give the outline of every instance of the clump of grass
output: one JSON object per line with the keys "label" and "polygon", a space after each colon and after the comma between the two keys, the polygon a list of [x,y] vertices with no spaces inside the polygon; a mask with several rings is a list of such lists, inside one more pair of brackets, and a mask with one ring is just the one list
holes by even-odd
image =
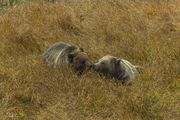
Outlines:
{"label": "clump of grass", "polygon": [[[0,107],[0,118],[3,119],[81,119],[139,119],[171,119],[178,120],[179,116],[179,100],[178,102],[180,49],[179,50],[180,26],[178,22],[180,10],[177,6],[180,5],[180,1],[172,0],[167,2],[151,0],[147,2],[137,1],[116,0],[112,1],[83,1],[79,0],[73,1],[62,0],[52,5],[44,0],[31,2],[8,8],[3,15],[0,16],[0,57]],[[90,57],[93,62],[95,62],[104,55],[110,54],[127,59],[132,62],[143,66],[145,70],[134,82],[132,86],[124,86],[114,80],[102,78],[92,71],[89,71],[81,77],[77,77],[72,71],[67,71],[55,69],[47,66],[41,59],[41,54],[50,46],[56,42],[64,42],[74,44],[83,47]]]}

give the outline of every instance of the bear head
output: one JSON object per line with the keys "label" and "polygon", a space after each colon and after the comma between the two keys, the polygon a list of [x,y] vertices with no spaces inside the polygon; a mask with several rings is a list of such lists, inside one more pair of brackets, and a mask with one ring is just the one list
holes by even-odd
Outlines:
{"label": "bear head", "polygon": [[113,56],[107,55],[105,56],[100,59],[99,60],[98,62],[93,65],[93,70],[101,74],[105,75],[109,75],[115,77],[121,72],[121,68],[120,64],[121,60]]}
{"label": "bear head", "polygon": [[82,48],[80,49],[82,50],[74,53],[69,54],[68,56],[68,60],[70,64],[70,65],[75,72],[79,75],[80,75],[86,70],[90,69],[93,65],[90,60],[88,56],[85,52],[84,53]]}

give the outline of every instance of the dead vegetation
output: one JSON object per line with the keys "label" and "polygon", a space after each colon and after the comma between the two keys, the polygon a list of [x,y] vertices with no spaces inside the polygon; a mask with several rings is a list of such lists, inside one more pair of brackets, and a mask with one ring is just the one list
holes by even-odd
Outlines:
{"label": "dead vegetation", "polygon": [[[86,1],[80,0],[59,0],[56,4],[51,4],[42,1],[34,2],[13,6],[7,9],[4,14],[0,16],[0,97],[0,116],[1,120],[12,119],[28,119],[26,120],[35,119],[42,120],[47,119],[52,120],[61,119],[66,120],[70,119],[77,120],[82,119],[95,120],[108,119],[121,120],[127,119],[148,120],[152,119],[165,120],[179,120],[179,106],[180,68],[180,2],[176,0],[162,1],[164,0],[154,0],[147,1],[139,0],[135,1],[117,0],[112,1],[108,0],[97,1],[99,0]],[[81,77],[78,77],[70,71],[62,71],[50,68],[41,60],[41,55],[49,46],[58,41],[75,44],[82,47],[86,50],[93,62],[95,62],[104,55],[110,54],[127,59],[133,63],[136,63],[145,67],[145,72],[136,80],[132,86],[123,86],[113,80],[100,78],[99,76],[91,71]]]}

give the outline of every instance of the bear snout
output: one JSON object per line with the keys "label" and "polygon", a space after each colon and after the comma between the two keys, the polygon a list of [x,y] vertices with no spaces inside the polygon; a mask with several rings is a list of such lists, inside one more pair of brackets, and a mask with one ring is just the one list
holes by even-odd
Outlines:
{"label": "bear snout", "polygon": [[95,64],[92,64],[91,67],[92,70],[95,70]]}
{"label": "bear snout", "polygon": [[97,64],[93,64],[92,67],[93,70],[97,72],[99,72],[99,68]]}
{"label": "bear snout", "polygon": [[93,65],[91,62],[87,62],[86,65],[87,68],[89,69],[93,68],[94,63]]}

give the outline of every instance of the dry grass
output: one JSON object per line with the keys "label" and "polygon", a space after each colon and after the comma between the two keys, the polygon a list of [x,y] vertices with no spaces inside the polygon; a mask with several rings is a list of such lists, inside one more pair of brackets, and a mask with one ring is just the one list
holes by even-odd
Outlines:
{"label": "dry grass", "polygon": [[[42,120],[57,120],[61,119],[66,120],[70,119],[77,120],[81,119],[96,120],[100,120],[105,119],[110,120],[142,120],[178,120],[180,116],[179,92],[180,84],[180,6],[179,0],[160,1],[152,0],[147,1],[139,0],[135,1],[119,0],[109,1],[111,0],[75,0],[62,0],[55,4],[51,4],[44,2],[32,2],[17,6],[11,7],[6,10],[5,14],[0,16],[0,83],[0,120],[20,120],[27,120],[35,119]],[[133,63],[136,63],[145,67],[145,72],[139,76],[132,86],[124,86],[112,80],[100,78],[98,75],[90,71],[81,77],[78,77],[69,71],[62,71],[50,68],[41,60],[40,56],[49,46],[58,41],[61,41],[78,45],[82,47],[86,50],[93,62],[95,62],[101,57],[107,54],[111,54],[117,56],[127,59]]]}

